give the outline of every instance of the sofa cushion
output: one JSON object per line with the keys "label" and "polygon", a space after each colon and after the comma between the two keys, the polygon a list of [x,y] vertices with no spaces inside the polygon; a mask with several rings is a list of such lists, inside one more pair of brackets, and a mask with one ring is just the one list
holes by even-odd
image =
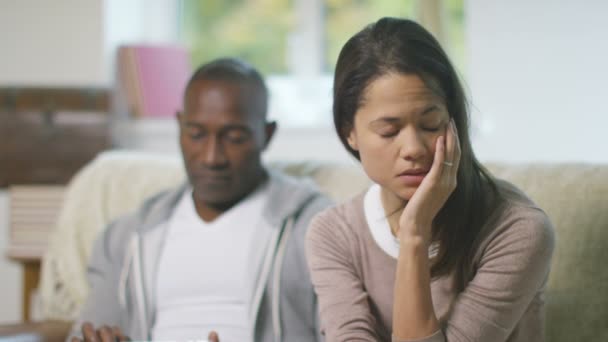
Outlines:
{"label": "sofa cushion", "polygon": [[608,341],[608,330],[606,323],[608,316],[608,268],[604,264],[608,259],[608,165],[570,164],[532,164],[524,165],[502,164],[487,164],[488,168],[498,177],[508,180],[518,186],[534,200],[549,216],[556,230],[557,243],[547,289],[547,341]]}

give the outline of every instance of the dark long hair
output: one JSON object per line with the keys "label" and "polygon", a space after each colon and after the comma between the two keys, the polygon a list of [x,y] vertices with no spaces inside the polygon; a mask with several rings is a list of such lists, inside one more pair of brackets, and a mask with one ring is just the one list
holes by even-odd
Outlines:
{"label": "dark long hair", "polygon": [[420,25],[411,20],[391,18],[383,18],[368,26],[348,40],[342,49],[337,62],[334,81],[334,97],[333,112],[335,128],[344,146],[358,160],[360,155],[348,145],[347,138],[354,125],[354,116],[361,103],[365,89],[374,80],[389,73],[411,74],[418,75],[428,87],[443,97],[450,116],[456,124],[462,151],[457,177],[457,186],[433,222],[433,240],[439,242],[439,252],[431,268],[431,276],[438,277],[456,271],[458,287],[463,287],[472,275],[472,258],[477,236],[491,211],[497,206],[498,194],[496,185],[492,177],[478,161],[473,152],[469,135],[469,122],[467,100],[458,76],[447,55],[433,36]]}

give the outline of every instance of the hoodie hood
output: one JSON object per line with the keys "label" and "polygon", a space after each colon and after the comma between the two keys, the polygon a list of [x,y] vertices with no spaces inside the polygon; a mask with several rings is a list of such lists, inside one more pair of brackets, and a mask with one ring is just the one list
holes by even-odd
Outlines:
{"label": "hoodie hood", "polygon": [[[312,180],[308,179],[301,179],[289,176],[275,169],[268,169],[269,179],[269,198],[263,210],[263,218],[271,225],[277,227],[289,217],[293,215],[307,202],[319,195],[319,190]],[[184,193],[190,186],[188,182],[184,182],[178,187],[161,193],[151,198],[144,203],[138,214],[144,220],[137,227],[138,233],[144,233],[165,221],[170,216],[173,209]]]}

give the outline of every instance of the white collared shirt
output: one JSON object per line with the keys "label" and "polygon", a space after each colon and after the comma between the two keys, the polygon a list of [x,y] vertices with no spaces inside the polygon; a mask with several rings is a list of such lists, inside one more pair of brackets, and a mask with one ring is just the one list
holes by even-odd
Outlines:
{"label": "white collared shirt", "polygon": [[[373,184],[368,190],[364,197],[364,214],[372,236],[377,245],[387,254],[393,258],[397,259],[399,255],[400,245],[399,241],[392,233],[381,198],[381,187],[377,184]],[[433,257],[437,254],[438,244],[434,243],[429,246],[429,257]]]}
{"label": "white collared shirt", "polygon": [[152,333],[153,340],[163,341],[182,341],[205,340],[211,330],[218,332],[222,342],[251,341],[249,307],[252,288],[250,270],[257,268],[261,260],[249,260],[254,254],[252,243],[256,228],[262,220],[262,212],[268,197],[268,185],[267,183],[229,210],[211,222],[205,222],[197,214],[192,197],[192,191],[186,191],[170,219],[164,248],[160,258],[156,290],[156,318]]}

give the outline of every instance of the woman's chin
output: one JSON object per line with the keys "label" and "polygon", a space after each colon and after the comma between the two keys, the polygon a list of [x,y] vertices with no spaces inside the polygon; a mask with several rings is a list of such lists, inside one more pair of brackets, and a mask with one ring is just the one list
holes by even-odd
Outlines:
{"label": "woman's chin", "polygon": [[410,200],[418,188],[419,185],[408,185],[398,182],[385,182],[387,183],[375,182],[382,187],[384,192],[388,195],[392,197],[396,200],[404,201],[406,202]]}
{"label": "woman's chin", "polygon": [[418,187],[406,186],[401,185],[401,186],[391,188],[391,192],[402,200],[404,201],[408,201],[411,199]]}

